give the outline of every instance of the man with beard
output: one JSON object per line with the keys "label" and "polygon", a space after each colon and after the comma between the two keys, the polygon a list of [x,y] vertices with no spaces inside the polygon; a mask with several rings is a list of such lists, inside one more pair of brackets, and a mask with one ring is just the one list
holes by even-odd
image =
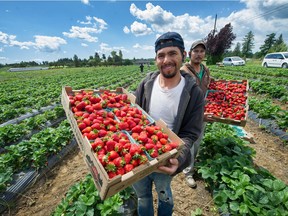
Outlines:
{"label": "man with beard", "polygon": [[[188,73],[194,78],[196,82],[200,87],[205,96],[211,79],[209,69],[201,62],[204,60],[206,52],[206,43],[202,40],[197,40],[192,43],[189,53],[188,54],[190,59],[189,63],[184,64],[181,69]],[[191,164],[186,168],[183,171],[188,186],[195,189],[197,185],[193,177],[194,171],[194,167],[195,159],[197,155],[201,141],[203,137],[206,124],[206,122],[213,122],[213,119],[211,118],[212,114],[208,113],[204,113],[204,121],[201,134],[197,141],[193,145],[191,149]]]}
{"label": "man with beard", "polygon": [[133,187],[138,197],[138,216],[154,216],[152,188],[153,182],[158,196],[158,216],[168,216],[172,215],[174,205],[171,187],[171,183],[172,177],[181,172],[190,164],[191,158],[190,148],[200,135],[203,121],[204,103],[204,96],[200,88],[191,75],[180,70],[182,63],[186,56],[183,39],[180,34],[173,32],[167,32],[159,37],[155,43],[155,49],[156,55],[155,59],[158,70],[147,75],[141,82],[135,92],[136,102],[138,104],[157,121],[160,119],[164,120],[168,127],[182,139],[184,143],[184,147],[180,152],[179,157],[170,159],[168,165],[159,167],[157,172],[154,172],[133,184]]}

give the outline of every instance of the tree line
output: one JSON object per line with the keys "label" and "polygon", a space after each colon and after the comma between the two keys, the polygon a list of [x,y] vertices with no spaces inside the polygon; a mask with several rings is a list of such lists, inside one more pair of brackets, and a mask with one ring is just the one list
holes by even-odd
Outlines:
{"label": "tree line", "polygon": [[213,29],[204,40],[206,41],[207,45],[207,65],[215,64],[218,62],[222,61],[223,57],[230,56],[239,56],[245,58],[253,58],[260,59],[264,57],[267,53],[288,51],[288,48],[283,39],[282,33],[277,39],[275,33],[273,33],[266,35],[266,38],[261,46],[259,51],[255,53],[251,52],[254,47],[254,35],[252,31],[250,31],[244,36],[242,44],[238,42],[233,50],[229,50],[233,44],[234,39],[235,40],[236,36],[233,32],[233,28],[231,24],[232,23],[226,24],[217,34]]}
{"label": "tree line", "polygon": [[[233,50],[229,50],[233,44],[233,42],[236,38],[236,34],[233,33],[233,28],[230,22],[217,32],[213,30],[203,39],[207,44],[207,64],[210,65],[216,64],[218,62],[222,61],[223,58],[227,56],[239,56],[245,58],[257,58],[255,59],[263,58],[267,53],[276,52],[287,51],[288,48],[283,39],[282,33],[277,38],[275,33],[273,33],[266,35],[266,38],[261,46],[259,51],[255,53],[251,52],[254,47],[254,35],[252,31],[250,31],[244,36],[242,44],[238,42]],[[120,52],[112,51],[107,58],[104,53],[101,57],[97,52],[92,56],[87,59],[80,59],[76,54],[71,58],[63,58],[53,62],[43,61],[42,63],[38,63],[34,61],[27,62],[23,62],[12,64],[5,64],[7,65],[0,64],[0,67],[8,66],[13,67],[23,67],[40,66],[42,65],[52,67],[84,67],[103,66],[107,66],[132,65],[141,62],[141,59],[132,59],[134,60],[127,59],[123,59],[123,55],[121,50],[118,51]],[[152,59],[150,64],[154,64]]]}

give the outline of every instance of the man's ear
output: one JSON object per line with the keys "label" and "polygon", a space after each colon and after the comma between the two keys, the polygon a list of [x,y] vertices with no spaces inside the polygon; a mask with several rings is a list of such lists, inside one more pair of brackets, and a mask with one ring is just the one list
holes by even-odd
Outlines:
{"label": "man's ear", "polygon": [[182,58],[183,56],[182,61],[182,62],[186,62],[185,61],[187,54],[187,53],[188,52],[184,51],[183,52]]}

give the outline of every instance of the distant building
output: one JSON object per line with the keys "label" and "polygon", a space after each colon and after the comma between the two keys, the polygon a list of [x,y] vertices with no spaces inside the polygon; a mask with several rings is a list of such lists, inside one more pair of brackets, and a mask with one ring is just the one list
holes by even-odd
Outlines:
{"label": "distant building", "polygon": [[47,70],[50,68],[48,67],[25,67],[21,68],[11,68],[7,71],[12,72],[16,72],[27,71],[42,70]]}

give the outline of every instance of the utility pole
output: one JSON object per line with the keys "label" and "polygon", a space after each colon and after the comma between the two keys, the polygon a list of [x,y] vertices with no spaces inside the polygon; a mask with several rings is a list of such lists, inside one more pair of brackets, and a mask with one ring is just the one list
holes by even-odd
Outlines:
{"label": "utility pole", "polygon": [[214,25],[213,36],[213,38],[216,31],[216,23],[217,19],[217,15],[216,13]]}

